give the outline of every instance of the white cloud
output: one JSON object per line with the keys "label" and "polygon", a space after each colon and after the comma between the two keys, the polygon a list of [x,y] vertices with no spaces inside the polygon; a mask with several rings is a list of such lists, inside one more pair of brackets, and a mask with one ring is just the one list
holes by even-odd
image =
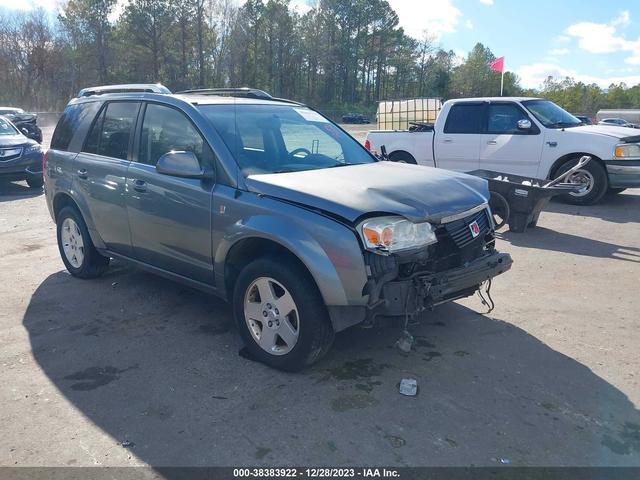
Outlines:
{"label": "white cloud", "polygon": [[617,17],[607,24],[590,22],[579,22],[568,27],[567,32],[570,35],[578,39],[578,45],[583,49],[589,52],[597,54],[619,52],[629,52],[630,56],[625,59],[625,62],[629,64],[640,64],[640,38],[634,41],[628,40],[618,32],[618,28],[626,26],[630,23],[630,17],[629,12],[624,11]]}
{"label": "white cloud", "polygon": [[555,42],[564,43],[568,42],[572,39],[568,36],[566,35],[560,35],[555,38]]}
{"label": "white cloud", "polygon": [[470,21],[469,19],[465,21],[465,27],[468,29],[474,29],[474,25],[471,20]]}
{"label": "white cloud", "polygon": [[289,9],[297,11],[301,16],[305,14],[313,8],[307,0],[292,0],[289,5]]}
{"label": "white cloud", "polygon": [[494,0],[480,0],[480,3],[487,5],[492,5],[494,4]]}
{"label": "white cloud", "polygon": [[550,76],[556,79],[562,79],[569,77],[587,84],[595,83],[601,87],[606,88],[613,83],[619,83],[623,82],[631,86],[640,84],[640,75],[600,77],[591,75],[581,74],[574,70],[562,67],[558,65],[550,63],[537,63],[520,67],[517,72],[521,80],[521,84],[526,88],[538,88]]}
{"label": "white cloud", "polygon": [[58,5],[60,0],[0,0],[0,8],[4,8],[12,10],[18,10],[29,11],[38,8],[42,8],[51,11],[55,9]]}
{"label": "white cloud", "polygon": [[400,24],[404,29],[407,34],[416,38],[423,38],[425,29],[438,40],[443,34],[455,32],[462,13],[458,8],[451,4],[451,0],[423,0],[419,1],[411,0],[389,0],[391,7],[395,10],[399,17]]}
{"label": "white cloud", "polygon": [[549,51],[549,54],[552,55],[561,56],[566,55],[571,52],[566,48],[559,48],[557,49],[553,49]]}

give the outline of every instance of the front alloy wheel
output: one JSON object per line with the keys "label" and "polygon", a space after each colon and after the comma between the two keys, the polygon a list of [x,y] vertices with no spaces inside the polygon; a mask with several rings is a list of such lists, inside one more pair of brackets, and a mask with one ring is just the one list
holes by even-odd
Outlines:
{"label": "front alloy wheel", "polygon": [[290,371],[299,370],[317,361],[329,350],[334,337],[334,333],[325,304],[316,284],[307,269],[297,261],[286,256],[274,255],[275,256],[258,258],[242,268],[233,287],[233,306],[235,320],[247,350],[253,358],[274,368]]}
{"label": "front alloy wheel", "polygon": [[273,355],[283,355],[288,353],[296,346],[299,336],[300,325],[298,309],[291,295],[284,286],[271,277],[260,277],[251,283],[246,291],[244,305],[244,319],[254,340],[263,350]]}

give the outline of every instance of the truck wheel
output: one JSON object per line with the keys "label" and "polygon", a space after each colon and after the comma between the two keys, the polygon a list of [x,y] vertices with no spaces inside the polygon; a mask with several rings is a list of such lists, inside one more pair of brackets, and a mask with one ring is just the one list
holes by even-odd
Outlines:
{"label": "truck wheel", "polygon": [[263,258],[252,262],[241,271],[235,284],[233,298],[234,316],[243,340],[248,350],[255,359],[277,369],[289,371],[296,371],[319,360],[329,349],[333,341],[334,332],[329,320],[326,307],[314,282],[307,272],[295,263],[281,259]]}
{"label": "truck wheel", "polygon": [[109,257],[102,256],[95,248],[90,237],[85,223],[80,213],[74,207],[64,207],[57,216],[57,241],[61,257],[66,268],[72,276],[85,279],[98,277],[107,269],[110,261]]}
{"label": "truck wheel", "polygon": [[[570,183],[585,183],[586,187],[581,192],[564,195],[558,197],[564,202],[577,205],[591,205],[597,203],[604,195],[608,189],[608,179],[605,171],[601,164],[593,160],[583,168],[577,171],[566,180]],[[576,157],[567,161],[559,167],[554,176],[556,178],[568,170],[578,162],[579,158]]]}
{"label": "truck wheel", "polygon": [[27,178],[26,182],[30,188],[37,189],[42,188],[44,183],[44,180],[42,176],[33,176],[28,178]]}
{"label": "truck wheel", "polygon": [[491,194],[489,202],[490,207],[495,225],[495,230],[499,229],[506,224],[509,218],[510,214],[510,208],[508,203],[505,198],[501,194],[497,192],[491,191],[490,194]]}
{"label": "truck wheel", "polygon": [[412,155],[407,152],[401,151],[397,151],[399,152],[394,152],[389,155],[389,160],[394,162],[403,163],[413,164],[417,164],[416,160]]}

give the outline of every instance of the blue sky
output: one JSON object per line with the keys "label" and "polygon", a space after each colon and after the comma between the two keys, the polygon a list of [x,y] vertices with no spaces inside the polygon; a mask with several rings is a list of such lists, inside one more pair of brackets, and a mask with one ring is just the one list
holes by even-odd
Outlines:
{"label": "blue sky", "polygon": [[[451,49],[463,57],[478,41],[484,43],[498,56],[506,56],[506,68],[517,73],[525,87],[538,87],[548,75],[559,77],[570,76],[576,79],[606,87],[611,83],[624,81],[629,85],[640,84],[640,0],[420,0],[387,0],[399,14],[401,24],[411,36],[421,37],[426,29],[443,49]],[[39,6],[54,12],[64,0],[0,0],[0,9],[26,10]],[[318,0],[291,0],[291,7],[303,12]]]}
{"label": "blue sky", "polygon": [[505,56],[506,68],[519,74],[524,87],[538,87],[547,75],[559,77],[571,76],[576,79],[606,87],[611,83],[624,81],[630,85],[640,84],[640,0],[617,1],[613,0],[538,0],[534,1],[506,0],[389,0],[400,16],[401,23],[410,34],[417,36],[425,27],[437,37],[441,46],[464,55],[478,42],[485,44],[498,56]]}

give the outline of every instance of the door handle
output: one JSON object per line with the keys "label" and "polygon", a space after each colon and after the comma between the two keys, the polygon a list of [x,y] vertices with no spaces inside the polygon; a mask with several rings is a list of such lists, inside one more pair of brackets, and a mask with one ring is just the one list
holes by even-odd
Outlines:
{"label": "door handle", "polygon": [[549,141],[545,143],[550,147],[557,147],[558,143],[554,141]]}
{"label": "door handle", "polygon": [[86,169],[82,168],[77,170],[77,176],[81,179],[87,179],[88,177],[88,173]]}
{"label": "door handle", "polygon": [[497,141],[489,140],[491,141],[487,141],[487,144],[490,145],[496,145],[497,143]]}
{"label": "door handle", "polygon": [[445,139],[444,138],[443,143],[453,143],[453,140],[451,139]]}
{"label": "door handle", "polygon": [[146,188],[146,182],[138,179],[133,181],[133,188],[138,192],[144,193],[147,189]]}

